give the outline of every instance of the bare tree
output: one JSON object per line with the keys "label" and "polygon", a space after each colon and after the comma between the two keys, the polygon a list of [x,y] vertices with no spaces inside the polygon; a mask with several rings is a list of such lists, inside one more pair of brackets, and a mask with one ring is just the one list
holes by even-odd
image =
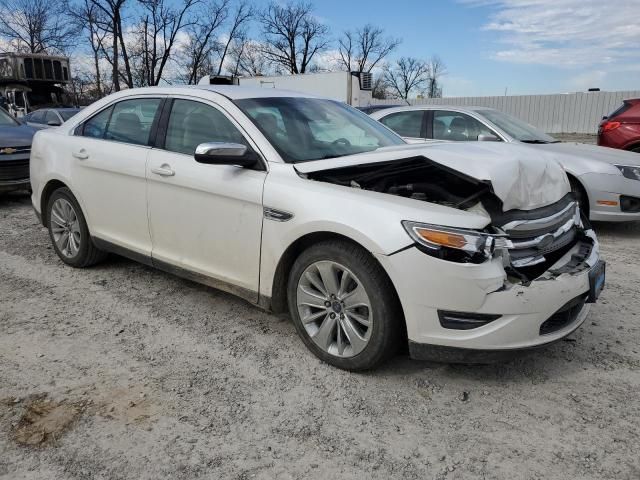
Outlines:
{"label": "bare tree", "polygon": [[270,62],[291,74],[305,73],[309,69],[316,54],[326,49],[328,42],[329,29],[312,15],[313,7],[308,3],[290,1],[283,5],[279,3],[271,3],[262,14],[260,19],[263,31],[263,41],[262,52]]}
{"label": "bare tree", "polygon": [[100,67],[101,52],[104,48],[107,32],[99,26],[104,23],[100,17],[102,12],[89,0],[83,0],[76,5],[71,6],[69,12],[70,16],[75,23],[79,31],[84,31],[91,51],[94,67],[94,77],[95,93],[99,99],[103,94],[103,86],[102,75]]}
{"label": "bare tree", "polygon": [[164,69],[175,45],[177,36],[187,25],[191,25],[196,22],[188,16],[191,9],[200,0],[184,0],[180,6],[174,7],[169,5],[163,0],[139,0],[142,10],[142,15],[139,21],[135,37],[135,48],[136,56],[135,60],[136,84],[143,86],[149,86],[158,85],[162,77]]}
{"label": "bare tree", "polygon": [[408,98],[409,94],[422,89],[425,85],[430,77],[429,65],[424,61],[411,57],[402,57],[393,64],[386,66],[383,74],[385,79],[394,95],[405,100]]}
{"label": "bare tree", "polygon": [[435,55],[429,60],[429,76],[426,94],[428,98],[438,98],[442,97],[442,88],[440,84],[440,78],[447,73],[445,64],[439,56]]}
{"label": "bare tree", "polygon": [[240,0],[236,7],[231,19],[231,23],[226,37],[226,41],[222,47],[220,52],[220,56],[218,64],[217,73],[219,75],[221,74],[230,46],[240,37],[244,37],[245,33],[244,29],[253,17],[255,14],[255,9],[245,0]]}
{"label": "bare tree", "polygon": [[[133,77],[127,49],[124,41],[123,30],[123,12],[125,4],[128,0],[90,0],[92,4],[104,14],[104,18],[100,27],[109,33],[112,42],[110,54],[107,50],[106,45],[103,45],[103,53],[108,62],[112,65],[112,78],[113,88],[116,92],[120,90],[120,78],[122,77],[128,87],[133,88]],[[125,69],[125,74],[121,73],[119,67],[119,61],[121,55]]]}
{"label": "bare tree", "polygon": [[0,0],[0,37],[7,39],[14,50],[33,53],[62,53],[70,46],[76,33],[75,25],[69,22],[66,16],[67,9],[66,0],[62,0],[54,7],[49,0]]}
{"label": "bare tree", "polygon": [[402,40],[390,37],[384,37],[384,29],[368,24],[363,27],[359,28],[354,31],[349,30],[344,32],[338,42],[340,61],[341,65],[348,71],[369,72],[400,45]]}
{"label": "bare tree", "polygon": [[229,59],[228,66],[231,75],[237,76],[241,75],[250,76],[262,76],[267,74],[268,70],[267,60],[262,54],[262,47],[258,42],[248,39],[244,35],[236,39],[231,47],[228,55]]}
{"label": "bare tree", "polygon": [[389,90],[389,84],[386,80],[384,75],[376,75],[372,87],[372,97],[376,99],[386,99],[390,97]]}
{"label": "bare tree", "polygon": [[186,29],[188,39],[182,50],[180,65],[183,71],[182,78],[188,84],[195,84],[199,78],[212,72],[212,53],[220,47],[216,37],[219,30],[228,17],[228,11],[231,0],[214,0],[201,5],[196,14],[198,19],[195,23],[188,25]]}

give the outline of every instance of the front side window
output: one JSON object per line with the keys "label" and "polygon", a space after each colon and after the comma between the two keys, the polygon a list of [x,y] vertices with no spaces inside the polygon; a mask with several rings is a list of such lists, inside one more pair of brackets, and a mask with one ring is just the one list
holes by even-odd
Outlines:
{"label": "front side window", "polygon": [[435,111],[433,122],[433,139],[453,141],[477,141],[479,135],[488,135],[497,136],[494,132],[481,122],[466,114],[452,111]]}
{"label": "front side window", "polygon": [[382,126],[367,115],[353,108],[336,101],[301,97],[266,97],[235,100],[236,104],[259,129],[286,162],[292,163],[332,158],[372,151],[382,147],[405,144],[402,139]]}
{"label": "front side window", "polygon": [[193,155],[198,144],[210,142],[237,143],[249,146],[241,133],[226,116],[214,107],[195,101],[176,99],[173,103],[167,127],[165,142],[165,149],[174,152]]}
{"label": "front side window", "polygon": [[380,119],[380,122],[390,128],[403,137],[422,138],[422,127],[424,115],[424,112],[419,110],[412,111],[393,113]]}

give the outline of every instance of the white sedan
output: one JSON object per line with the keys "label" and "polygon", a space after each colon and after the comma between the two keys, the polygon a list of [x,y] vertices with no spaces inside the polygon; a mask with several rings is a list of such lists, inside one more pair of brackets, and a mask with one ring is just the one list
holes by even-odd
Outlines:
{"label": "white sedan", "polygon": [[357,110],[338,102],[269,89],[228,86],[131,89],[111,95],[80,112],[60,128],[37,132],[33,143],[31,169],[34,208],[49,232],[55,250],[62,261],[77,268],[94,265],[110,251],[235,294],[273,312],[289,311],[302,340],[316,356],[337,367],[355,370],[371,368],[390,356],[407,340],[412,357],[466,360],[488,350],[499,353],[553,342],[579,328],[604,284],[604,267],[593,231],[582,221],[563,169],[551,159],[521,146],[495,143],[408,145],[397,135]]}
{"label": "white sedan", "polygon": [[552,154],[563,167],[569,176],[573,192],[578,199],[584,212],[588,213],[590,219],[598,221],[627,221],[640,220],[640,157],[637,153],[591,145],[569,142],[561,142],[514,117],[494,109],[483,107],[434,105],[418,105],[377,110],[370,115],[402,136],[411,143],[420,143],[434,141],[493,141],[526,144],[537,150]]}

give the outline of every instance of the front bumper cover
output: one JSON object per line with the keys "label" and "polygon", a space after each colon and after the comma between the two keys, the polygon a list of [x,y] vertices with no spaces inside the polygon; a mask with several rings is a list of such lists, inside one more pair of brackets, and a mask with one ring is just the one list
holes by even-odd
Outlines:
{"label": "front bumper cover", "polygon": [[[599,247],[593,231],[584,231],[584,240],[578,242],[538,278],[530,282],[519,282],[507,277],[499,257],[479,265],[451,263],[428,256],[413,247],[390,256],[378,256],[395,285],[404,311],[411,356],[415,358],[433,358],[427,352],[452,348],[469,350],[473,354],[485,351],[498,351],[493,356],[500,357],[510,351],[533,348],[560,340],[580,326],[586,317],[590,306],[585,304],[568,323],[548,334],[541,335],[540,326],[573,299],[588,295],[590,288],[589,271],[599,263]],[[499,318],[483,326],[469,330],[455,330],[442,327],[438,317],[438,310],[450,310],[488,314],[500,314]]]}

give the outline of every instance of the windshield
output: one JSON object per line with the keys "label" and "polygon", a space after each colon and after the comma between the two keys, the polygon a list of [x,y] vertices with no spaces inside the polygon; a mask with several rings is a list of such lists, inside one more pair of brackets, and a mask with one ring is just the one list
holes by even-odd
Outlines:
{"label": "windshield", "polygon": [[479,115],[483,116],[516,140],[527,143],[557,143],[558,140],[538,130],[534,127],[521,120],[497,110],[488,109],[476,110]]}
{"label": "windshield", "polygon": [[64,122],[68,120],[76,114],[77,114],[79,110],[77,109],[71,109],[67,110],[58,110],[58,112],[61,116]]}
{"label": "windshield", "polygon": [[1,108],[0,109],[0,125],[3,126],[14,126],[19,125],[19,122],[18,122],[9,114]]}
{"label": "windshield", "polygon": [[330,100],[296,97],[273,97],[235,100],[236,104],[257,126],[286,162],[293,163],[345,156],[375,150],[382,147],[405,144],[402,139],[365,114],[340,102]]}

